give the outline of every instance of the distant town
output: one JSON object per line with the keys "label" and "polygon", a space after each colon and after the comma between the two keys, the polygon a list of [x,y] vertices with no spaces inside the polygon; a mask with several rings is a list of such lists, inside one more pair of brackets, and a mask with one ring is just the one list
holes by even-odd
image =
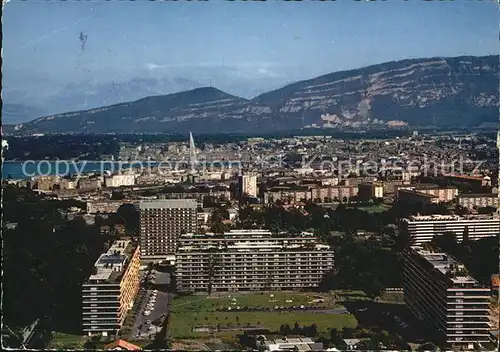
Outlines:
{"label": "distant town", "polygon": [[[252,137],[226,141],[206,138],[200,143],[192,133],[183,140],[120,142],[109,155],[97,151],[93,170],[85,170],[85,158],[57,158],[3,163],[4,307],[3,345],[14,348],[93,349],[255,350],[270,351],[326,351],[374,349],[423,350],[450,349],[491,350],[498,347],[498,244],[500,229],[498,185],[498,142],[491,133],[429,134],[416,132],[396,138],[336,138],[329,135],[285,137]],[[5,140],[2,145],[3,155],[14,145]],[[94,140],[81,145],[97,145]]]}

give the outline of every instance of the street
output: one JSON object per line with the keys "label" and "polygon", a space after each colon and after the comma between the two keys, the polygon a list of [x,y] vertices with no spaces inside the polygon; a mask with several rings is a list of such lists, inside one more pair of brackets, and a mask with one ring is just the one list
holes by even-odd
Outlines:
{"label": "street", "polygon": [[151,314],[147,316],[144,315],[147,306],[155,286],[164,286],[170,282],[170,276],[168,273],[156,272],[155,276],[154,287],[150,287],[148,288],[140,305],[136,319],[132,327],[131,333],[129,339],[149,339],[162,328],[153,324],[157,319],[166,317],[169,310],[169,304],[171,297],[170,293],[157,290],[156,299],[152,310],[150,310]]}

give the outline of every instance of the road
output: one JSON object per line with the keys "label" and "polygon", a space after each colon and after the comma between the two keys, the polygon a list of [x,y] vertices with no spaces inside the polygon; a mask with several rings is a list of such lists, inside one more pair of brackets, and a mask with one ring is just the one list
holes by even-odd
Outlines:
{"label": "road", "polygon": [[[171,297],[171,293],[160,291],[158,289],[155,303],[150,315],[146,316],[143,314],[149,301],[154,288],[151,287],[147,289],[143,299],[140,303],[138,314],[131,330],[130,339],[149,339],[161,329],[153,324],[147,324],[148,321],[153,322],[157,319],[164,317],[168,314]],[[156,275],[155,285],[163,285],[169,282],[170,278],[169,274],[158,272]]]}

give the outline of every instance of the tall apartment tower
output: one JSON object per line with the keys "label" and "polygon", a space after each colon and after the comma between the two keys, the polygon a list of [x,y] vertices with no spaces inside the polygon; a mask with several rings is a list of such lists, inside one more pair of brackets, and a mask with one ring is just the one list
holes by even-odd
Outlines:
{"label": "tall apartment tower", "polygon": [[140,233],[141,257],[147,260],[164,260],[174,255],[176,250],[177,241],[181,234],[186,233],[197,233],[197,210],[198,204],[196,199],[167,199],[165,200],[141,201],[139,205],[140,213]]}
{"label": "tall apartment tower", "polygon": [[410,247],[404,254],[403,283],[405,303],[415,316],[434,326],[441,344],[454,349],[464,349],[478,348],[477,343],[490,343],[490,300],[491,292],[490,288],[484,287],[468,274],[463,264],[445,253],[435,252],[431,250],[424,250],[420,247]]}
{"label": "tall apartment tower", "polygon": [[407,231],[415,245],[421,245],[426,242],[430,242],[434,236],[443,234],[447,232],[453,232],[456,236],[458,241],[462,241],[466,229],[471,240],[477,240],[486,237],[496,236],[500,231],[500,220],[498,217],[486,215],[482,216],[468,216],[446,215],[428,215],[424,216],[411,216],[400,221],[400,231]]}
{"label": "tall apartment tower", "polygon": [[241,175],[239,179],[239,184],[241,195],[242,195],[246,194],[250,196],[255,197],[257,196],[258,189],[257,188],[257,176],[253,175]]}
{"label": "tall apartment tower", "polygon": [[139,287],[140,250],[138,244],[130,239],[121,239],[114,242],[108,250],[99,257],[95,264],[95,271],[82,286],[82,324],[84,333],[90,336],[97,335],[108,336],[117,334],[121,329],[128,313],[133,306]]}

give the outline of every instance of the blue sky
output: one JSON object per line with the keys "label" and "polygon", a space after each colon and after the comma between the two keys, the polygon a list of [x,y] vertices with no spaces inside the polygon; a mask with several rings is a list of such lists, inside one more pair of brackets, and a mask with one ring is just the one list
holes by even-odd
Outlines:
{"label": "blue sky", "polygon": [[[345,1],[329,2],[307,1],[294,3],[281,1],[254,2],[213,0],[206,2],[161,2],[139,1],[131,2],[19,1],[13,0],[4,7],[3,22],[4,92],[12,102],[28,98],[39,105],[61,92],[85,82],[85,91],[76,94],[85,94],[103,84],[126,83],[135,79],[166,79],[158,90],[172,90],[210,84],[231,93],[249,97],[291,82],[335,71],[406,58],[444,56],[498,54],[498,9],[495,1],[385,1],[368,2]],[[81,31],[87,37],[83,49],[79,36]]]}

